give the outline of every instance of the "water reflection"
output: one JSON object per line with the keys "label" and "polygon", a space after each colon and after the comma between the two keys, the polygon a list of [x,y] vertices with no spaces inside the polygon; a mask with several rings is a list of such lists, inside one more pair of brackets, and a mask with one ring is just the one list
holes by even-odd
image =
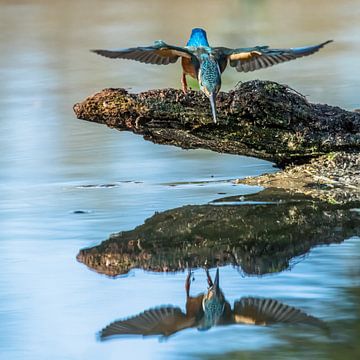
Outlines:
{"label": "water reflection", "polygon": [[[179,297],[186,275],[165,276],[137,271],[123,281],[112,281],[89,271],[73,260],[79,248],[92,245],[112,232],[133,229],[156,210],[172,209],[188,203],[204,204],[219,191],[232,195],[240,188],[224,185],[163,187],[156,184],[209,179],[226,179],[254,175],[271,171],[271,165],[252,158],[238,158],[201,151],[183,151],[174,147],[152,145],[135,136],[73,119],[72,104],[105,87],[130,86],[134,92],[171,86],[179,88],[178,63],[165,71],[160,67],[144,67],[136,62],[119,63],[93,58],[88,50],[103,44],[112,47],[145,44],[155,39],[163,39],[181,45],[191,27],[202,26],[210,30],[213,44],[230,46],[310,44],[314,39],[333,38],[336,44],[321,56],[264,70],[255,77],[287,84],[308,96],[312,102],[323,102],[351,109],[360,107],[359,93],[360,7],[357,0],[329,1],[245,0],[223,2],[212,0],[206,2],[182,1],[132,1],[90,1],[0,0],[0,98],[1,132],[0,271],[0,359],[22,360],[124,359],[181,359],[198,358],[207,351],[218,352],[213,358],[231,358],[229,352],[254,350],[255,354],[235,355],[236,359],[270,359],[305,358],[360,359],[359,295],[353,298],[344,290],[344,286],[359,287],[359,274],[353,279],[350,275],[360,264],[360,242],[357,238],[335,246],[318,248],[292,271],[261,278],[241,277],[231,268],[221,268],[221,284],[232,304],[242,289],[251,289],[251,295],[273,297],[325,319],[342,334],[353,334],[350,341],[317,344],[316,337],[288,340],[293,330],[298,335],[299,328],[284,326],[281,339],[273,336],[281,329],[248,326],[245,333],[241,326],[218,328],[205,332],[184,331],[166,343],[159,344],[155,339],[101,343],[94,341],[94,334],[112,319],[124,317],[164,302],[184,306]],[[253,79],[254,74],[224,73],[223,90],[229,90],[237,81]],[[115,184],[128,179],[145,182],[137,185],[127,184],[111,188],[77,188],[83,184]],[[191,284],[194,294],[201,292],[200,285],[196,282]],[[88,214],[72,215],[73,210],[91,210]],[[200,269],[197,279],[204,276]]]}
{"label": "water reflection", "polygon": [[257,275],[279,272],[292,266],[294,258],[305,254],[316,245],[342,242],[346,238],[360,234],[359,212],[351,211],[355,204],[341,205],[315,201],[300,195],[290,194],[280,190],[268,189],[260,193],[247,196],[220,199],[211,204],[194,206],[190,205],[155,214],[141,225],[130,231],[126,231],[111,235],[109,239],[94,247],[81,250],[76,258],[99,273],[114,276],[126,273],[135,268],[161,272],[174,271],[183,271],[188,267],[201,267],[205,265],[212,267],[231,264],[237,267],[246,274]]}
{"label": "water reflection", "polygon": [[175,333],[188,328],[196,328],[199,330],[207,330],[214,326],[223,325],[260,325],[264,326],[283,323],[290,324],[303,324],[315,326],[323,329],[328,332],[328,327],[324,322],[317,318],[307,314],[299,309],[282,303],[274,299],[268,298],[246,297],[241,298],[235,301],[233,309],[220,288],[219,269],[217,269],[214,281],[213,281],[207,269],[206,271],[209,288],[206,294],[202,293],[194,297],[190,296],[191,271],[189,272],[185,282],[186,296],[186,314],[178,307],[168,305],[162,306],[147,310],[135,316],[126,319],[113,322],[103,329],[100,333],[100,339],[103,340],[109,337],[121,335],[141,335],[145,336],[156,335],[160,335],[167,337]]}
{"label": "water reflection", "polygon": [[[311,335],[302,337],[300,343],[298,334],[288,332],[285,328],[281,328],[276,331],[277,342],[277,346],[267,347],[255,351],[240,349],[233,351],[228,351],[221,354],[214,355],[211,351],[205,351],[200,355],[196,357],[200,359],[217,360],[223,360],[255,359],[259,360],[280,359],[297,359],[316,358],[337,360],[346,359],[358,359],[360,354],[360,345],[359,341],[360,331],[359,310],[353,312],[354,304],[358,307],[360,300],[360,289],[358,285],[357,286],[344,288],[338,293],[339,299],[336,313],[342,313],[343,315],[330,323],[326,322],[328,328],[323,330],[329,334],[331,329],[331,337],[322,340]],[[359,271],[352,275],[353,280],[359,279]]]}

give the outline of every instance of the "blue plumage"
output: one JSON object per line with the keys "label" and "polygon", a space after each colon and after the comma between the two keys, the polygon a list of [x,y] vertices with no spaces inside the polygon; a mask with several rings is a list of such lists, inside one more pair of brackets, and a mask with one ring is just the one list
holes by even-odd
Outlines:
{"label": "blue plumage", "polygon": [[208,93],[212,93],[216,91],[220,88],[221,84],[221,76],[219,71],[219,67],[216,61],[212,59],[211,60],[208,55],[208,58],[201,62],[200,69],[200,78],[201,86],[205,87]]}
{"label": "blue plumage", "polygon": [[203,29],[199,28],[193,28],[192,31],[190,38],[187,43],[186,46],[198,47],[199,46],[205,46],[209,47],[209,44],[207,39],[207,35],[205,31]]}
{"label": "blue plumage", "polygon": [[198,75],[198,79],[201,91],[208,97],[210,101],[213,119],[215,123],[217,122],[215,100],[216,102],[216,96],[220,89],[221,85],[221,76],[219,66],[217,61],[211,58],[209,54],[204,54],[201,56],[202,60],[200,64],[200,70]]}
{"label": "blue plumage", "polygon": [[325,45],[331,42],[332,41],[327,41],[318,45],[301,47],[293,48],[290,49],[295,53],[293,54],[300,55],[304,56],[312,54],[317,51]]}

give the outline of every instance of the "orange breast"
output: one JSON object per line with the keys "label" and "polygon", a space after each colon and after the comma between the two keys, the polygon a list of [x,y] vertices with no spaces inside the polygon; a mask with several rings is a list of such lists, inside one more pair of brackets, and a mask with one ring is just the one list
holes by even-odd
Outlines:
{"label": "orange breast", "polygon": [[197,315],[202,311],[202,302],[204,295],[202,294],[197,295],[199,296],[193,297],[188,297],[186,303],[186,316],[190,318],[193,317],[197,317]]}
{"label": "orange breast", "polygon": [[196,79],[197,78],[196,73],[195,67],[192,64],[190,59],[182,57],[181,59],[182,69],[183,67],[183,72],[187,75],[189,75]]}

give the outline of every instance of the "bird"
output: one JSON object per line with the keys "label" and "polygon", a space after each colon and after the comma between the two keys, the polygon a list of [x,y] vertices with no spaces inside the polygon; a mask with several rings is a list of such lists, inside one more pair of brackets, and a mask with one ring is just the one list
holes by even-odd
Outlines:
{"label": "bird", "polygon": [[185,46],[178,46],[170,45],[161,40],[155,41],[153,45],[111,50],[96,49],[91,51],[97,54],[110,58],[117,58],[135,60],[140,62],[149,64],[166,65],[176,62],[181,57],[182,73],[181,81],[183,93],[187,93],[187,83],[186,76],[189,75],[197,80],[201,91],[209,98],[210,102],[213,121],[217,124],[216,103],[216,99],[221,87],[221,75],[227,67],[228,63],[239,72],[247,72],[269,67],[270,66],[312,54],[316,52],[327,44],[334,40],[329,40],[317,45],[291,48],[271,48],[268,46],[260,46],[239,48],[213,47],[209,45],[206,31],[201,28],[193,28],[189,39]]}
{"label": "bird", "polygon": [[208,291],[195,296],[190,296],[190,287],[192,272],[188,273],[185,283],[186,297],[186,310],[185,314],[178,306],[164,305],[149,309],[137,315],[121,320],[114,321],[101,330],[98,335],[101,342],[110,338],[127,335],[158,336],[166,338],[182,330],[190,328],[196,328],[201,331],[209,330],[213,326],[238,324],[249,325],[260,325],[264,326],[282,323],[291,324],[305,324],[315,326],[328,331],[328,327],[325,322],[298,309],[271,298],[243,297],[235,301],[233,308],[226,299],[219,283],[219,268],[217,268],[214,282],[206,268]]}

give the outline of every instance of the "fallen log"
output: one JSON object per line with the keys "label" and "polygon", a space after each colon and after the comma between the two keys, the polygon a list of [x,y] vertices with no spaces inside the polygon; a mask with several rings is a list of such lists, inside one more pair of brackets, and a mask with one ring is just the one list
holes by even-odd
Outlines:
{"label": "fallen log", "polygon": [[315,157],[337,151],[360,151],[360,114],[344,110],[333,106],[309,103],[306,98],[287,86],[268,81],[257,81],[244,82],[235,90],[225,93],[220,93],[217,99],[218,124],[213,123],[208,99],[199,92],[191,91],[186,94],[179,90],[171,89],[153,90],[137,94],[128,93],[125,89],[106,89],[89,97],[82,102],[74,105],[74,111],[79,119],[105,124],[110,127],[143,135],[145,139],[160,144],[169,144],[188,149],[193,148],[203,148],[226,153],[253,156],[275,162],[278,166],[283,167],[290,163],[304,163]]}
{"label": "fallen log", "polygon": [[105,124],[110,127],[123,131],[131,131],[155,143],[175,145],[186,149],[197,148],[209,149],[218,152],[252,156],[275,162],[277,166],[286,170],[270,175],[237,181],[243,183],[296,190],[316,198],[333,202],[348,202],[360,200],[360,113],[347,111],[338,107],[309,103],[306,98],[287,86],[268,81],[257,81],[244,82],[235,90],[225,93],[220,93],[217,99],[218,124],[213,123],[208,100],[202,93],[193,91],[185,94],[179,90],[171,89],[153,90],[138,94],[132,94],[123,89],[106,89],[74,105],[74,111],[79,119]]}

